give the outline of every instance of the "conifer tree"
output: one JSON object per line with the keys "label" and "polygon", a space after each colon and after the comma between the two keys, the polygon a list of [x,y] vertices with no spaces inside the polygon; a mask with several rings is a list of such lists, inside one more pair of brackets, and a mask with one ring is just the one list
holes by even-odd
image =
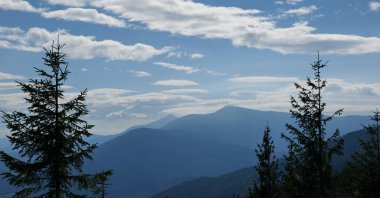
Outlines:
{"label": "conifer tree", "polygon": [[380,197],[380,149],[379,130],[380,112],[377,110],[371,118],[374,124],[366,126],[363,126],[365,131],[368,136],[367,140],[361,139],[359,140],[362,148],[362,152],[356,152],[352,155],[353,159],[349,164],[349,168],[352,177],[351,182],[353,182],[356,188],[351,190],[355,190],[359,197],[364,197],[371,198]]}
{"label": "conifer tree", "polygon": [[39,77],[35,79],[30,79],[28,83],[17,82],[26,96],[25,100],[29,105],[26,112],[16,112],[9,113],[3,112],[3,116],[4,122],[10,131],[9,139],[12,145],[14,150],[18,151],[19,157],[14,157],[2,151],[0,153],[0,159],[9,170],[0,174],[12,185],[20,190],[14,194],[14,197],[47,197],[51,198],[72,197],[85,197],[77,193],[81,190],[90,190],[95,188],[95,178],[104,173],[94,174],[83,174],[82,167],[85,159],[92,159],[90,155],[97,146],[94,144],[90,144],[83,139],[92,135],[89,131],[93,126],[88,124],[83,118],[89,112],[85,104],[85,100],[86,90],[82,91],[75,97],[71,99],[64,97],[64,91],[62,87],[70,72],[67,68],[68,64],[65,60],[65,54],[60,51],[64,45],[60,45],[58,41],[55,46],[54,42],[49,50],[45,49],[45,57],[43,58],[46,69],[34,68]]}
{"label": "conifer tree", "polygon": [[342,113],[342,109],[335,111],[332,115],[328,116],[324,114],[326,103],[322,101],[322,91],[326,86],[326,80],[321,80],[321,70],[326,66],[327,62],[323,63],[318,54],[318,59],[311,65],[314,72],[314,78],[307,77],[305,87],[296,82],[294,87],[299,91],[297,98],[291,96],[291,104],[292,108],[290,111],[293,119],[295,119],[297,126],[286,124],[289,134],[282,134],[282,136],[289,144],[289,154],[285,157],[287,161],[285,165],[284,189],[288,189],[287,197],[300,197],[319,198],[331,196],[331,182],[332,172],[331,164],[332,156],[336,154],[341,154],[341,150],[343,145],[343,139],[340,138],[340,133],[337,128],[330,137],[327,137],[326,124],[333,119],[333,117]]}
{"label": "conifer tree", "polygon": [[258,148],[255,151],[257,157],[259,161],[255,168],[259,176],[258,181],[258,185],[256,180],[252,191],[251,189],[248,197],[253,198],[273,198],[279,196],[279,179],[278,164],[278,160],[274,153],[275,146],[270,133],[271,130],[267,124],[264,131],[262,143],[258,144]]}
{"label": "conifer tree", "polygon": [[112,171],[103,171],[102,174],[100,174],[96,175],[95,180],[96,178],[96,188],[93,189],[93,191],[95,195],[99,195],[100,198],[105,198],[107,193],[106,194],[106,189],[110,184],[108,182],[110,178],[108,178],[112,175]]}

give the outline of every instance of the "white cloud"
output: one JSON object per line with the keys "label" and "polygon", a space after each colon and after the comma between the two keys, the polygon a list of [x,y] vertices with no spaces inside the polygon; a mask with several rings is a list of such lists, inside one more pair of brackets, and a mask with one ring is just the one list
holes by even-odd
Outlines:
{"label": "white cloud", "polygon": [[14,82],[0,82],[0,91],[15,89],[19,88],[17,86],[18,84]]}
{"label": "white cloud", "polygon": [[307,15],[317,10],[317,7],[314,5],[310,5],[312,6],[297,8],[299,9],[294,9],[288,10],[283,13],[286,15],[296,15],[300,16],[301,15]]}
{"label": "white cloud", "polygon": [[12,74],[0,72],[0,80],[22,80],[27,78],[25,76]]}
{"label": "white cloud", "polygon": [[380,10],[380,2],[375,2],[373,1],[369,3],[369,7],[371,11],[376,11]]}
{"label": "white cloud", "polygon": [[279,5],[283,5],[285,3],[282,1],[275,1],[274,3]]}
{"label": "white cloud", "polygon": [[106,118],[118,117],[122,117],[124,115],[125,111],[123,110],[119,110],[121,111],[112,112],[105,115]]}
{"label": "white cloud", "polygon": [[155,65],[158,65],[162,67],[176,70],[180,71],[184,71],[189,74],[200,71],[200,70],[189,66],[185,66],[179,65],[163,62],[154,62]]}
{"label": "white cloud", "polygon": [[30,12],[34,12],[38,13],[42,11],[43,9],[36,8],[32,6],[29,2],[22,0],[1,0],[0,3],[0,9],[9,10],[14,10]]}
{"label": "white cloud", "polygon": [[47,0],[49,4],[56,5],[61,5],[75,7],[81,7],[86,5],[88,1],[89,0]]}
{"label": "white cloud", "polygon": [[[261,49],[268,49],[285,54],[294,53],[300,54],[313,53],[318,50],[327,54],[359,54],[376,52],[380,52],[380,38],[376,37],[367,37],[355,35],[331,34],[316,33],[316,28],[312,27],[306,22],[300,23],[296,23],[288,27],[277,27],[277,21],[270,17],[261,16],[261,11],[250,9],[244,9],[233,7],[210,6],[192,1],[167,0],[163,1],[139,0],[119,1],[121,0],[94,0],[89,3],[93,6],[101,8],[113,13],[132,22],[139,22],[146,25],[151,30],[169,32],[173,34],[188,36],[198,36],[203,38],[220,39],[227,39],[232,41],[233,45]],[[293,4],[301,2],[299,0],[287,1]]]}
{"label": "white cloud", "polygon": [[228,79],[230,81],[237,83],[272,83],[295,82],[299,81],[299,79],[295,77],[282,77],[264,76],[248,76],[244,77],[236,77]]}
{"label": "white cloud", "polygon": [[51,45],[51,41],[57,39],[57,35],[59,35],[61,41],[67,44],[64,50],[71,59],[82,59],[105,58],[111,60],[122,60],[141,61],[145,61],[155,56],[166,53],[171,50],[171,47],[165,47],[161,49],[157,49],[152,46],[140,43],[132,45],[125,45],[117,41],[111,40],[96,41],[94,36],[73,35],[64,30],[60,30],[52,32],[42,28],[35,27],[31,28],[26,32],[18,28],[0,27],[0,47],[5,48],[15,49],[23,51],[40,52],[43,46],[48,47]]}
{"label": "white cloud", "polygon": [[327,79],[328,84],[325,90],[326,94],[334,98],[336,98],[342,100],[346,100],[344,99],[350,100],[354,98],[356,98],[356,100],[361,99],[365,100],[368,103],[367,98],[372,98],[376,100],[375,98],[380,96],[380,83],[351,83],[344,81],[346,80],[339,79],[329,78],[331,79]]}
{"label": "white cloud", "polygon": [[205,57],[203,56],[205,55],[196,53],[194,54],[193,54],[190,56],[192,60],[193,59],[199,59]]}
{"label": "white cloud", "polygon": [[291,5],[295,5],[299,3],[303,2],[303,0],[286,0],[286,3]]}
{"label": "white cloud", "polygon": [[220,72],[209,70],[206,71],[206,72],[211,75],[216,76],[224,76],[228,74],[221,72]]}
{"label": "white cloud", "polygon": [[233,91],[229,93],[231,96],[240,97],[254,96],[257,92],[252,90],[236,90],[238,91]]}
{"label": "white cloud", "polygon": [[122,89],[106,88],[99,88],[97,89],[93,89],[88,91],[87,95],[90,97],[95,96],[112,97],[126,94],[136,92],[134,91]]}
{"label": "white cloud", "polygon": [[69,9],[52,11],[47,12],[43,12],[41,15],[46,18],[57,18],[69,21],[78,21],[107,25],[111,27],[126,27],[126,25],[124,21],[101,13],[94,9],[76,8],[67,8]]}
{"label": "white cloud", "polygon": [[82,68],[80,69],[84,72],[87,72],[89,70],[86,68]]}
{"label": "white cloud", "polygon": [[[266,89],[263,91],[247,88],[234,90],[229,93],[232,98],[226,97],[219,97],[218,99],[208,98],[204,98],[187,95],[185,94],[200,93],[207,93],[206,90],[199,89],[175,89],[158,92],[137,93],[126,89],[112,89],[106,88],[89,90],[86,99],[88,105],[91,112],[87,120],[96,125],[95,133],[114,133],[122,131],[132,125],[141,123],[141,119],[159,118],[167,114],[172,114],[180,116],[196,113],[210,113],[219,109],[227,105],[232,105],[261,110],[268,110],[288,112],[290,107],[289,98],[290,95],[296,96],[297,91],[292,84],[281,84],[281,87],[273,89]],[[328,85],[323,93],[324,99],[327,103],[327,111],[332,112],[337,109],[344,108],[346,115],[353,114],[367,114],[379,107],[380,87],[380,83],[353,83],[340,79],[328,79]],[[22,93],[14,93],[10,94],[0,93],[0,109],[6,111],[21,110],[25,110],[26,105],[23,99],[26,95]],[[73,96],[78,94],[73,92],[66,92],[67,95]],[[137,115],[142,111],[148,118],[142,115]]]}
{"label": "white cloud", "polygon": [[26,104],[24,100],[24,99],[26,96],[26,94],[22,93],[0,93],[0,108],[1,110],[6,112],[9,111],[16,111],[14,110],[22,111],[26,109]]}
{"label": "white cloud", "polygon": [[188,54],[180,51],[172,51],[168,53],[167,57],[169,58],[173,57],[178,58],[182,58],[180,57],[185,56]]}
{"label": "white cloud", "polygon": [[[68,21],[78,21],[90,23],[106,25],[112,27],[117,27],[122,28],[126,27],[126,23],[122,20],[116,18],[99,12],[95,9],[79,8],[68,8],[63,10],[47,11],[47,9],[37,8],[33,7],[28,1],[20,0],[2,0],[0,3],[0,9],[9,10],[16,10],[20,11],[40,13],[42,17],[49,18],[57,18],[62,19]],[[57,4],[62,5],[78,7],[84,6],[86,2],[85,0],[63,0],[65,1],[59,0],[49,0],[48,2],[53,5]]]}
{"label": "white cloud", "polygon": [[194,86],[198,85],[198,83],[193,81],[185,80],[160,80],[162,81],[158,81],[154,83],[154,85],[167,86],[179,86],[177,87],[186,86]]}
{"label": "white cloud", "polygon": [[204,94],[208,93],[208,91],[203,89],[172,89],[170,90],[166,90],[162,91],[162,93],[173,94]]}
{"label": "white cloud", "polygon": [[279,1],[275,1],[274,3],[280,5],[284,5],[285,3],[291,5],[297,5],[299,3],[303,2],[303,0],[288,0],[284,1],[278,0]]}
{"label": "white cloud", "polygon": [[151,76],[151,74],[147,72],[143,71],[138,71],[130,70],[129,72],[133,73],[136,77],[147,77]]}

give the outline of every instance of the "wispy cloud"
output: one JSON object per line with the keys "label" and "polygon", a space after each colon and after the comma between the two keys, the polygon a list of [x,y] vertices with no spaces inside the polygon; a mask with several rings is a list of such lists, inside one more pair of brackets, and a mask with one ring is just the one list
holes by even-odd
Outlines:
{"label": "wispy cloud", "polygon": [[66,8],[68,9],[45,12],[44,11],[41,15],[46,18],[56,18],[65,20],[70,21],[79,21],[98,24],[106,25],[112,27],[117,27],[121,28],[126,27],[126,25],[124,21],[98,12],[96,9],[76,8]]}
{"label": "wispy cloud", "polygon": [[180,71],[184,71],[189,74],[200,71],[201,70],[188,66],[186,66],[178,65],[170,63],[162,62],[154,62],[155,65],[158,65],[162,67],[176,70]]}
{"label": "wispy cloud", "polygon": [[191,56],[191,59],[200,59],[204,57],[204,55],[202,54],[194,53],[196,54],[191,54],[190,58]]}
{"label": "wispy cloud", "polygon": [[82,59],[105,58],[111,60],[122,60],[141,61],[145,61],[155,56],[169,52],[172,47],[165,47],[161,49],[157,49],[150,45],[139,43],[132,45],[125,45],[117,41],[111,40],[96,41],[94,36],[73,35],[64,30],[60,30],[51,32],[43,28],[33,27],[26,31],[24,31],[19,28],[1,27],[0,25],[0,48],[6,48],[24,51],[38,52],[42,51],[42,47],[48,47],[51,45],[51,41],[56,39],[58,34],[67,45],[64,50],[71,59]]}
{"label": "wispy cloud", "polygon": [[33,12],[38,13],[43,11],[45,9],[36,8],[31,5],[28,1],[20,0],[1,0],[0,3],[0,9],[9,10],[15,10],[29,12]]}
{"label": "wispy cloud", "polygon": [[298,5],[296,4],[301,3],[304,1],[302,0],[286,0],[286,3],[292,5]]}
{"label": "wispy cloud", "polygon": [[0,82],[0,91],[15,89],[19,88],[17,86],[18,84],[14,82]]}
{"label": "wispy cloud", "polygon": [[376,11],[380,10],[380,2],[375,2],[373,1],[369,3],[369,7],[371,11]]}
{"label": "wispy cloud", "polygon": [[[297,91],[292,84],[288,84],[282,83],[280,88],[259,90],[243,88],[230,91],[230,95],[226,97],[210,98],[202,98],[203,95],[194,96],[188,94],[198,94],[207,93],[207,91],[202,89],[174,89],[157,92],[138,93],[130,90],[105,88],[101,89],[89,89],[86,102],[89,106],[91,113],[89,119],[93,120],[97,118],[97,125],[96,132],[100,133],[104,133],[104,129],[114,133],[126,128],[125,119],[130,117],[134,123],[129,123],[128,126],[138,123],[135,119],[144,119],[133,115],[143,112],[151,117],[161,117],[167,114],[172,114],[180,116],[196,113],[210,113],[227,105],[232,105],[261,110],[288,111],[290,106],[289,101],[289,96],[297,94]],[[328,85],[323,93],[324,99],[328,104],[327,111],[331,112],[339,108],[345,108],[345,114],[367,114],[378,107],[378,99],[380,96],[380,83],[354,83],[348,82],[342,79],[328,79]],[[0,93],[0,109],[6,111],[23,110],[27,107],[24,101],[25,94],[21,93]],[[78,93],[70,92],[66,92],[66,94],[75,96]],[[123,123],[116,121],[123,120]]]}
{"label": "wispy cloud", "polygon": [[303,15],[307,15],[317,10],[317,7],[314,5],[313,5],[306,7],[302,7],[295,9],[291,9],[284,12],[285,15],[296,15],[300,16]]}
{"label": "wispy cloud", "polygon": [[226,73],[214,71],[212,70],[207,70],[206,72],[211,75],[216,76],[223,76],[228,75]]}
{"label": "wispy cloud", "polygon": [[185,86],[194,86],[198,85],[198,83],[193,81],[185,80],[159,80],[161,81],[157,81],[153,84],[155,85],[166,86],[176,86],[180,87]]}
{"label": "wispy cloud", "polygon": [[282,5],[287,4],[292,5],[296,5],[303,2],[303,0],[278,0],[274,2],[275,4]]}
{"label": "wispy cloud", "polygon": [[78,7],[85,6],[87,4],[88,0],[47,0],[48,3],[54,5],[62,5],[67,6]]}
{"label": "wispy cloud", "polygon": [[26,79],[26,77],[21,75],[17,75],[13,74],[0,72],[0,80],[21,80]]}
{"label": "wispy cloud", "polygon": [[147,77],[151,76],[151,74],[145,71],[138,71],[130,70],[129,72],[133,73],[136,77]]}
{"label": "wispy cloud", "polygon": [[204,89],[172,89],[170,90],[166,90],[162,91],[162,93],[173,94],[204,94],[208,93],[208,91]]}
{"label": "wispy cloud", "polygon": [[[233,45],[261,49],[268,49],[285,54],[298,54],[313,53],[318,50],[326,54],[362,54],[367,53],[380,52],[380,38],[376,37],[367,37],[355,35],[316,33],[316,28],[309,25],[308,22],[296,23],[288,27],[278,27],[274,18],[268,16],[264,16],[260,10],[252,9],[243,9],[235,7],[230,7],[212,6],[191,1],[179,1],[175,0],[161,1],[139,0],[120,1],[116,0],[97,0],[87,1],[81,0],[75,1],[49,0],[50,3],[55,4],[82,6],[87,5],[105,10],[127,20],[141,23],[146,25],[148,29],[157,31],[163,31],[186,36],[199,36],[205,38],[212,38],[227,39],[231,40]],[[119,26],[124,26],[122,20],[100,13],[96,10],[86,9],[81,10],[90,15],[80,16],[78,8],[71,8],[61,11],[50,11],[56,15],[67,20],[79,20],[89,22],[105,23],[100,20],[89,21],[88,17],[93,16],[110,19],[111,23],[105,25]],[[4,0],[2,3],[2,9],[18,9],[20,3],[21,10],[37,11],[28,2],[20,0]],[[316,10],[316,6],[309,6],[296,9],[288,10],[288,14],[303,15],[310,13]],[[70,19],[60,14],[69,10],[75,10],[78,15],[74,14]],[[280,2],[295,5],[302,2],[302,0],[289,0]],[[378,2],[371,2],[369,5],[371,10],[375,11],[378,10]],[[0,41],[0,46],[5,46],[10,44],[5,41]],[[192,11],[197,9],[197,13]],[[291,45],[288,41],[292,41]]]}
{"label": "wispy cloud", "polygon": [[[306,22],[296,23],[288,27],[278,27],[277,22],[271,17],[263,16],[261,11],[253,9],[244,9],[233,7],[220,7],[212,6],[192,1],[179,1],[171,0],[165,1],[135,0],[123,1],[95,0],[90,2],[91,5],[108,11],[122,18],[144,24],[151,30],[169,32],[173,34],[188,36],[199,36],[203,38],[220,39],[228,39],[232,41],[233,45],[261,49],[269,49],[280,53],[287,54],[298,53],[296,54],[314,53],[319,49],[322,53],[331,54],[361,54],[375,52],[380,52],[380,38],[376,37],[366,37],[355,35],[316,33],[316,28],[311,26]],[[293,0],[286,3],[299,3],[300,1]],[[310,12],[309,8],[301,13]]]}
{"label": "wispy cloud", "polygon": [[66,1],[58,0],[49,0],[49,4],[57,4],[69,6],[73,6],[76,8],[69,8],[61,10],[48,11],[48,9],[44,8],[37,8],[31,5],[28,1],[20,0],[2,0],[0,3],[0,9],[9,10],[15,10],[27,12],[31,12],[38,13],[42,16],[49,19],[54,18],[62,19],[68,21],[77,21],[105,25],[112,27],[124,28],[127,27],[125,22],[122,20],[99,12],[95,9],[81,8],[77,8],[83,6],[84,6],[86,1],[76,0],[64,0]]}
{"label": "wispy cloud", "polygon": [[295,82],[299,81],[299,79],[295,77],[282,77],[264,76],[246,76],[244,77],[236,77],[228,79],[230,81],[236,83],[276,83],[291,82]]}

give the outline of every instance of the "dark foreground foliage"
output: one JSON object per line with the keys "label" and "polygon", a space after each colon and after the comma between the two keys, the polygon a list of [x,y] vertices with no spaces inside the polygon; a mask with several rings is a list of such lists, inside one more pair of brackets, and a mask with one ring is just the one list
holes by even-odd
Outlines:
{"label": "dark foreground foliage", "polygon": [[45,49],[44,63],[47,69],[34,68],[39,77],[35,79],[30,79],[28,83],[18,83],[22,90],[27,95],[25,101],[29,106],[26,112],[16,112],[9,113],[3,112],[3,116],[4,122],[11,133],[8,137],[14,149],[18,151],[20,157],[16,158],[2,151],[0,153],[0,159],[9,170],[0,174],[12,185],[21,189],[12,196],[16,197],[47,197],[51,198],[70,197],[87,197],[79,191],[97,190],[100,177],[103,181],[112,173],[108,171],[96,174],[86,174],[82,172],[82,168],[84,159],[91,159],[91,154],[96,147],[96,144],[90,144],[83,139],[92,135],[89,131],[93,126],[88,124],[83,118],[88,112],[85,102],[86,89],[73,98],[68,98],[64,96],[63,85],[69,74],[65,60],[65,54],[61,52],[63,45],[53,43],[50,49]]}

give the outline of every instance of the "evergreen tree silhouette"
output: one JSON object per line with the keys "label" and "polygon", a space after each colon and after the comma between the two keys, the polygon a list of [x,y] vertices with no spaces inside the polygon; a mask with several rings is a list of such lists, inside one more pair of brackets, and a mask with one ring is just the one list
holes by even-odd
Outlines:
{"label": "evergreen tree silhouette", "polygon": [[90,144],[82,138],[93,135],[88,131],[94,126],[88,124],[83,118],[88,112],[85,102],[86,90],[82,91],[75,97],[71,99],[65,98],[62,86],[70,72],[67,68],[68,64],[65,60],[65,54],[60,51],[64,45],[60,45],[58,40],[55,46],[54,42],[49,50],[45,49],[44,63],[48,70],[34,68],[39,77],[35,79],[30,79],[28,83],[17,82],[23,92],[27,94],[25,101],[30,105],[27,109],[27,113],[17,111],[10,113],[3,112],[3,116],[4,122],[11,133],[8,137],[14,149],[19,152],[19,157],[17,158],[0,151],[0,159],[8,169],[6,172],[1,173],[2,177],[8,181],[11,185],[18,187],[19,191],[14,194],[14,197],[47,197],[51,198],[72,197],[86,197],[77,193],[81,190],[90,190],[95,187],[96,178],[106,173],[90,174],[83,174],[82,167],[85,159],[92,159],[91,154],[96,147],[96,144]]}
{"label": "evergreen tree silhouette", "polygon": [[294,87],[299,91],[297,98],[291,96],[291,104],[292,108],[290,111],[292,116],[295,120],[297,125],[285,124],[289,134],[282,133],[282,137],[289,143],[289,152],[286,158],[284,182],[284,188],[288,197],[303,197],[314,198],[331,197],[331,182],[332,172],[331,164],[332,156],[336,154],[341,154],[343,143],[343,139],[340,138],[340,133],[337,128],[331,136],[327,138],[325,126],[330,121],[337,115],[341,115],[343,109],[338,110],[330,116],[326,116],[324,112],[326,105],[322,100],[322,91],[326,86],[326,80],[321,80],[321,70],[326,66],[327,62],[323,63],[318,54],[318,60],[311,64],[314,74],[314,78],[307,77],[305,87],[296,82]]}
{"label": "evergreen tree silhouette", "polygon": [[375,123],[371,125],[363,126],[364,130],[368,136],[368,140],[360,139],[360,144],[363,150],[362,152],[355,152],[352,157],[353,158],[351,162],[349,162],[349,169],[352,177],[351,181],[357,189],[353,188],[353,193],[357,193],[359,197],[364,197],[371,198],[380,197],[380,154],[379,129],[380,113],[378,110],[371,116],[371,120]]}
{"label": "evergreen tree silhouette", "polygon": [[270,133],[271,130],[267,124],[264,131],[262,143],[258,144],[258,148],[255,151],[257,157],[259,161],[255,168],[259,176],[258,183],[255,181],[254,185],[253,190],[251,189],[249,193],[249,198],[273,198],[279,196],[279,183],[278,160],[274,153],[275,146]]}
{"label": "evergreen tree silhouette", "polygon": [[93,190],[93,191],[95,195],[99,195],[100,198],[105,198],[107,193],[106,194],[106,189],[110,184],[108,182],[110,178],[111,174],[112,176],[112,171],[103,171],[102,174],[100,174],[96,175],[95,180],[96,178],[96,186]]}

